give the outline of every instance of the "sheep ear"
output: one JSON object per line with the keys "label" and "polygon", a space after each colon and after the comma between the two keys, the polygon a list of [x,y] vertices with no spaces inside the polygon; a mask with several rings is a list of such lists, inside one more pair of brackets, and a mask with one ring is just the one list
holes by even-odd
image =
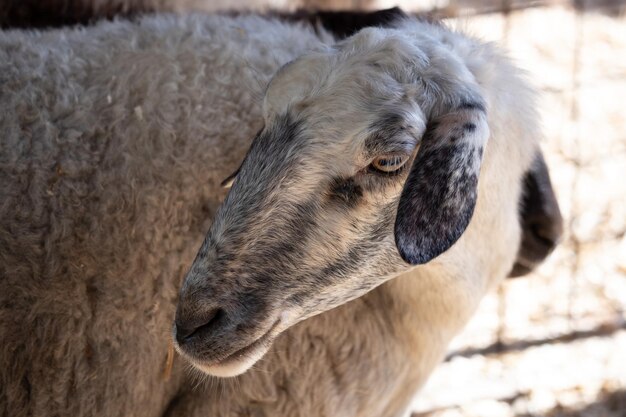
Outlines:
{"label": "sheep ear", "polygon": [[522,235],[516,261],[508,277],[512,278],[525,275],[533,271],[553,250],[561,239],[563,232],[563,221],[558,202],[552,187],[548,168],[542,154],[539,150],[530,169],[525,175],[523,182],[523,191],[520,212],[520,220]]}
{"label": "sheep ear", "polygon": [[468,225],[473,213],[477,198],[477,186],[483,151],[489,135],[485,106],[477,101],[463,104],[456,109],[429,122],[400,198],[395,224],[395,242],[400,254],[405,261],[413,265],[426,263],[448,249],[457,241]]}
{"label": "sheep ear", "polygon": [[238,168],[238,169],[222,181],[220,185],[223,188],[227,189],[231,188],[234,181],[238,174],[239,174],[240,168]]}

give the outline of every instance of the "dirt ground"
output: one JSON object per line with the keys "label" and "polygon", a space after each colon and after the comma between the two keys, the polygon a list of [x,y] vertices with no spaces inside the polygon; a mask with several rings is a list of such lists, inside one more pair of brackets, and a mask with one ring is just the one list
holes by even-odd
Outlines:
{"label": "dirt ground", "polygon": [[451,19],[450,24],[504,45],[541,91],[540,107],[545,131],[544,147],[567,227],[566,239],[544,266],[532,276],[508,281],[484,300],[477,314],[464,331],[453,343],[448,360],[440,366],[414,402],[415,417],[531,417],[626,417],[626,220],[626,31],[625,15],[606,13],[602,9],[585,12],[568,7],[546,7],[513,12],[508,15],[498,14]]}

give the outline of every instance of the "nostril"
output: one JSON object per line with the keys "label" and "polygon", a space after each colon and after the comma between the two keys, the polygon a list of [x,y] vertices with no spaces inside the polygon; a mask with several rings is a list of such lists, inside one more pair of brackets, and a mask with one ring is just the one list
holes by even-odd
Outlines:
{"label": "nostril", "polygon": [[195,332],[197,328],[195,327],[185,327],[178,322],[176,324],[176,338],[179,342],[183,341],[188,338],[195,333]]}
{"label": "nostril", "polygon": [[176,328],[176,339],[181,344],[187,341],[194,336],[201,330],[207,329],[211,327],[215,327],[225,316],[224,309],[218,308],[208,312],[207,314],[191,320],[182,320],[177,318],[175,322]]}

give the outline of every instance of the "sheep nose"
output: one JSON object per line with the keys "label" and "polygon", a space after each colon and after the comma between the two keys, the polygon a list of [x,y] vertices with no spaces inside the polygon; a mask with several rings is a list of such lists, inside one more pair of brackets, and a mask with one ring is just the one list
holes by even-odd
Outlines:
{"label": "sheep nose", "polygon": [[200,315],[195,314],[195,315],[188,317],[181,317],[178,313],[175,322],[175,335],[177,342],[181,345],[187,343],[197,335],[201,333],[204,334],[218,328],[225,319],[226,314],[222,308],[215,308]]}

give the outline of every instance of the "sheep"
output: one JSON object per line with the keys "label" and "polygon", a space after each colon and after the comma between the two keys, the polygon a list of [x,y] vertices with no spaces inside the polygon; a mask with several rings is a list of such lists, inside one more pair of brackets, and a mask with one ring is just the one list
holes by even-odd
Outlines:
{"label": "sheep", "polygon": [[[3,133],[0,151],[0,339],[0,415],[145,416],[400,416],[443,354],[450,339],[463,327],[485,292],[508,273],[517,259],[538,261],[541,256],[523,256],[538,247],[545,257],[558,239],[560,220],[538,145],[539,132],[530,89],[514,67],[495,48],[435,24],[399,19],[389,28],[367,28],[340,42],[330,32],[256,16],[160,16],[45,32],[6,31],[0,35],[0,123]],[[438,223],[429,203],[420,207],[434,227],[425,246],[416,247],[420,232],[410,227],[417,211],[396,217],[396,208],[417,198],[405,178],[424,171],[412,161],[437,152],[442,137],[473,152],[450,155],[441,163],[470,163],[460,172],[468,187],[453,187],[458,198],[432,201],[450,207],[447,223]],[[196,372],[186,372],[187,365],[211,375],[234,376],[195,387]],[[362,141],[368,143],[377,168],[355,157]],[[173,321],[176,347],[181,353],[169,371],[169,344]],[[413,183],[421,193],[442,184],[427,178]],[[364,168],[358,181],[348,175],[357,165]],[[219,184],[234,171],[230,192]],[[532,222],[518,216],[533,212]],[[289,296],[289,310],[279,303]]]}

